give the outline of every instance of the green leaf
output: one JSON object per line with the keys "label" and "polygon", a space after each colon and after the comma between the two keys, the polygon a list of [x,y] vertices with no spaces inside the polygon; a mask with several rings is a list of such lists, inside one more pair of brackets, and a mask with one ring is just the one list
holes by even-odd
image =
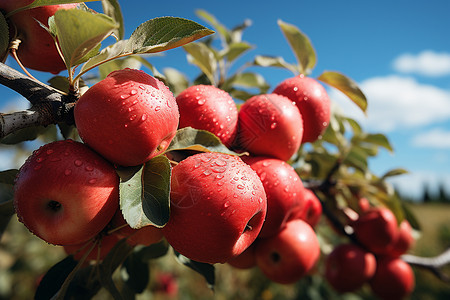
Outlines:
{"label": "green leaf", "polygon": [[365,96],[358,86],[357,83],[348,77],[338,72],[330,71],[325,71],[317,78],[327,84],[339,90],[347,96],[351,100],[365,113],[367,109],[367,100]]}
{"label": "green leaf", "polygon": [[117,37],[119,39],[123,39],[124,37],[124,22],[122,12],[118,0],[102,0],[102,5],[104,14],[105,14],[112,18],[118,26],[114,31],[114,33]]}
{"label": "green leaf", "polygon": [[174,96],[176,96],[187,88],[189,87],[189,81],[187,77],[184,74],[177,70],[173,68],[164,68],[163,72],[166,78],[166,82],[170,90],[173,92]]}
{"label": "green leaf", "polygon": [[203,152],[218,152],[236,155],[238,154],[230,150],[224,145],[223,145],[218,137],[208,131],[195,129],[191,127],[184,127],[186,128],[179,129],[176,134],[171,143],[167,149],[166,152],[177,150],[191,150]]}
{"label": "green leaf", "polygon": [[202,43],[189,43],[191,44],[184,45],[183,48],[188,54],[188,61],[193,64],[199,67],[202,72],[206,75],[210,82],[214,85],[215,81],[215,76],[217,68],[217,61],[213,51],[209,47]]}
{"label": "green leaf", "polygon": [[316,60],[317,60],[315,51],[308,37],[303,33],[295,26],[284,22],[278,19],[278,24],[283,33],[285,37],[289,43],[297,59],[299,66],[300,72],[304,74],[309,74],[316,64]]}
{"label": "green leaf", "polygon": [[[18,8],[15,10],[7,14],[7,17],[11,17],[10,16],[24,10],[30,9],[42,6],[54,5],[65,4],[76,3],[80,3],[80,1],[78,0],[35,0],[28,5]],[[90,2],[97,1],[99,0],[86,0],[82,2]]]}
{"label": "green leaf", "polygon": [[9,40],[9,28],[7,24],[6,20],[3,14],[0,11],[0,58],[0,62],[4,62],[4,60],[8,54]]}
{"label": "green leaf", "polygon": [[80,64],[86,61],[90,58],[98,54],[100,47],[100,43],[114,31],[118,27],[114,20],[103,14],[95,14],[83,10],[75,9],[58,10],[53,17],[53,22],[50,22],[50,31],[56,33],[59,43],[67,68]]}
{"label": "green leaf", "polygon": [[286,62],[283,57],[278,57],[268,56],[258,55],[254,57],[253,65],[257,66],[266,67],[276,67],[286,69],[294,73],[296,73],[296,67],[293,65]]}
{"label": "green leaf", "polygon": [[270,86],[266,81],[263,76],[257,73],[246,72],[244,73],[238,73],[231,77],[225,82],[221,88],[227,91],[231,89],[231,87],[255,88],[259,89],[260,94],[264,94],[269,90]]}
{"label": "green leaf", "polygon": [[169,249],[169,245],[166,240],[163,240],[159,242],[148,246],[139,245],[135,247],[134,252],[135,255],[138,256],[141,261],[146,262],[150,261],[150,260],[159,258],[167,254],[167,253]]}
{"label": "green leaf", "polygon": [[99,70],[100,80],[104,79],[108,75],[112,72],[118,70],[120,70],[126,68],[136,69],[140,69],[142,65],[140,61],[133,56],[129,56],[124,58],[112,60],[107,62],[100,65],[98,69]]}
{"label": "green leaf", "polygon": [[406,170],[401,168],[398,168],[387,171],[380,179],[381,180],[385,180],[386,178],[396,176],[405,174],[410,173]]}
{"label": "green leaf", "polygon": [[136,54],[160,52],[184,45],[213,33],[213,31],[193,21],[182,18],[172,17],[159,17],[145,22],[136,28],[136,29],[131,36],[128,43],[128,51]]}
{"label": "green leaf", "polygon": [[128,41],[126,40],[121,40],[107,47],[100,51],[100,53],[93,57],[88,60],[81,68],[79,76],[89,70],[97,66],[112,60],[120,57],[124,53],[126,53],[125,49],[127,45]]}
{"label": "green leaf", "polygon": [[10,170],[1,171],[0,174],[0,183],[5,184],[12,186],[14,185],[15,179],[19,171],[16,169],[8,169]]}
{"label": "green leaf", "polygon": [[379,146],[384,148],[390,151],[391,152],[395,151],[394,150],[387,137],[383,134],[367,134],[359,140],[361,140],[363,142]]}
{"label": "green leaf", "polygon": [[245,42],[238,42],[236,43],[231,43],[227,48],[220,52],[221,57],[225,57],[230,64],[232,62],[249,50],[253,48],[251,45]]}
{"label": "green leaf", "polygon": [[204,277],[210,289],[214,290],[215,280],[215,269],[214,265],[194,261],[190,259],[175,251],[174,250],[174,254],[175,254],[178,261],[182,264],[190,268],[198,273]]}
{"label": "green leaf", "polygon": [[230,31],[222,24],[211,14],[204,10],[196,10],[195,14],[210,24],[217,32],[223,41],[227,44],[231,42],[231,38]]}
{"label": "green leaf", "polygon": [[139,294],[143,292],[147,286],[150,278],[149,267],[148,263],[145,262],[140,259],[140,257],[133,252],[129,255],[128,255],[123,265],[121,274],[123,278],[124,283],[126,283],[134,292]]}
{"label": "green leaf", "polygon": [[125,219],[131,227],[137,229],[149,225],[153,225],[158,227],[162,227],[168,222],[170,210],[170,184],[171,168],[169,160],[164,156],[156,156],[137,170],[133,175],[126,178],[121,178],[119,189],[120,191],[120,206]]}

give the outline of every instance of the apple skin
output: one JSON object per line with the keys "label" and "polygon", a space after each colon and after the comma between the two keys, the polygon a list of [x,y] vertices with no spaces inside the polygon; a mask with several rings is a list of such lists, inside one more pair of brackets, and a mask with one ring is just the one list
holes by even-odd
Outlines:
{"label": "apple skin", "polygon": [[246,250],[237,256],[229,260],[228,261],[227,263],[233,267],[239,269],[250,269],[256,266],[255,247],[255,243],[251,244]]}
{"label": "apple skin", "polygon": [[237,132],[238,118],[238,111],[235,103],[231,96],[223,90],[211,85],[196,85],[189,87],[180,93],[176,98],[180,114],[179,128],[190,127],[197,129],[209,131],[217,136],[225,146],[230,147],[234,141]]}
{"label": "apple skin", "polygon": [[142,71],[128,68],[110,73],[106,78],[89,88],[79,99],[76,103],[74,111],[75,122],[82,140],[100,154],[113,163],[122,166],[132,166],[139,165],[162,153],[166,150],[176,133],[179,120],[179,113],[175,98],[170,90],[160,81]]}
{"label": "apple skin", "polygon": [[325,263],[325,277],[330,285],[338,292],[342,293],[355,291],[360,288],[374,276],[376,268],[376,259],[373,254],[354,244],[342,244],[335,247],[331,253],[327,257]]}
{"label": "apple skin", "polygon": [[369,250],[376,254],[385,254],[390,244],[394,242],[397,237],[398,232],[397,225],[397,221],[395,215],[388,209],[384,207],[373,207],[368,210],[360,214],[359,218],[351,223],[357,240]]}
{"label": "apple skin", "polygon": [[303,200],[299,200],[305,204],[294,207],[288,220],[299,219],[303,220],[307,223],[314,228],[319,222],[321,218],[322,214],[322,205],[320,201],[313,191],[309,189],[304,188],[302,195]]}
{"label": "apple skin", "polygon": [[235,147],[246,151],[255,156],[268,156],[287,161],[298,151],[301,143],[303,132],[302,117],[298,109],[292,101],[283,96],[275,94],[264,94],[254,96],[247,100],[240,108],[238,116],[238,133]]}
{"label": "apple skin", "polygon": [[208,263],[224,263],[240,254],[251,245],[258,235],[263,224],[267,208],[267,201],[263,186],[257,174],[237,156],[233,156],[221,153],[210,152],[192,155],[178,163],[172,170],[170,199],[171,197],[171,208],[169,221],[162,229],[166,239],[177,252],[193,260]]}
{"label": "apple skin", "polygon": [[286,79],[273,89],[273,93],[282,95],[288,97],[291,101],[295,102],[299,109],[303,119],[303,136],[302,143],[313,142],[317,140],[323,133],[328,126],[331,114],[330,109],[331,103],[328,95],[325,89],[316,79],[302,75],[300,75]]}
{"label": "apple skin", "polygon": [[320,257],[320,247],[318,239],[314,231],[311,226],[302,220],[298,219],[287,222],[284,229],[272,237],[258,239],[256,243],[255,253],[257,265],[265,276],[274,282],[284,284],[292,284],[299,280],[311,271],[317,263]]}
{"label": "apple skin", "polygon": [[[36,19],[43,24],[48,26],[48,18],[54,15],[59,9],[68,9],[77,8],[78,3],[64,4],[44,6],[26,10],[16,13],[9,18],[10,26],[14,26],[17,32],[17,36],[21,41],[17,50],[17,54],[21,62],[25,67],[36,70],[56,74],[66,69],[66,67],[56,48],[54,40],[48,32],[40,26]],[[18,1],[5,1],[0,1],[0,9],[7,13],[19,8],[27,5],[33,2],[32,0]]]}
{"label": "apple skin", "polygon": [[396,238],[394,242],[387,247],[386,254],[393,257],[398,257],[406,253],[414,244],[415,240],[412,234],[412,228],[409,222],[405,218],[400,224],[398,228],[398,233]]}
{"label": "apple skin", "polygon": [[48,143],[33,152],[20,169],[14,185],[14,204],[19,220],[33,233],[50,244],[61,245],[68,245],[79,244],[94,237],[109,223],[118,207],[119,199],[119,178],[113,166],[84,144],[70,140]]}
{"label": "apple skin", "polygon": [[398,300],[403,299],[412,293],[415,287],[415,275],[410,265],[399,258],[385,256],[377,258],[377,265],[375,274],[369,283],[373,293],[383,300]]}
{"label": "apple skin", "polygon": [[280,231],[285,225],[294,207],[298,207],[302,208],[304,205],[302,195],[304,188],[303,184],[299,176],[292,166],[281,160],[268,157],[261,157],[243,156],[242,158],[259,176],[263,184],[267,198],[267,208],[266,219],[258,237],[268,237],[273,235]]}

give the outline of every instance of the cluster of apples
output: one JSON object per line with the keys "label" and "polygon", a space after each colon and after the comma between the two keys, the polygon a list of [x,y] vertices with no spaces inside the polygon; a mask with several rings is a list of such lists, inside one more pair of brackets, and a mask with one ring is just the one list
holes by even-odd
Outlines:
{"label": "cluster of apples", "polygon": [[325,266],[325,278],[335,290],[342,293],[355,291],[368,282],[373,293],[383,299],[402,299],[408,296],[414,289],[415,279],[413,271],[409,264],[403,261],[400,256],[405,253],[412,247],[414,240],[411,227],[408,221],[404,219],[399,225],[392,211],[384,207],[371,207],[366,198],[361,198],[360,204],[361,211],[358,217],[349,223],[359,244],[349,243],[339,245],[327,256]]}

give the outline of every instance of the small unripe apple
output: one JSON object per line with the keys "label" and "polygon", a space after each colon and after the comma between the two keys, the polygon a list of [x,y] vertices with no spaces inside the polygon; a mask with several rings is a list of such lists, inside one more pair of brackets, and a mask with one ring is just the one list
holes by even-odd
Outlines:
{"label": "small unripe apple", "polygon": [[273,236],[268,238],[257,239],[255,251],[257,265],[266,276],[272,281],[283,284],[289,284],[294,283],[299,280],[310,272],[318,262],[320,255],[320,247],[318,239],[314,231],[311,226],[302,220],[298,219],[287,222],[286,226],[280,232]]}
{"label": "small unripe apple", "polygon": [[291,101],[295,102],[299,109],[303,119],[303,136],[302,143],[313,142],[317,140],[323,133],[328,126],[330,119],[330,99],[325,89],[316,79],[302,75],[289,78],[280,83],[274,90],[273,93],[282,95],[288,97]]}
{"label": "small unripe apple", "polygon": [[294,207],[303,207],[304,205],[302,194],[304,189],[303,184],[299,176],[292,166],[281,160],[275,158],[265,157],[243,156],[243,161],[250,165],[252,169],[256,171],[262,182],[267,196],[267,210],[266,219],[258,237],[268,237],[274,235],[284,227]]}
{"label": "small unripe apple", "polygon": [[14,187],[14,204],[19,220],[33,233],[50,244],[63,245],[79,244],[94,237],[109,223],[118,207],[119,188],[119,178],[113,166],[92,150],[82,143],[70,140],[51,142],[41,147],[31,155],[19,170]]}
{"label": "small unripe apple", "polygon": [[122,69],[111,73],[104,79],[87,90],[76,103],[74,111],[75,120],[78,131],[82,140],[100,154],[113,163],[122,166],[132,166],[139,165],[162,153],[166,150],[176,133],[179,119],[178,109],[175,98],[172,93],[164,83],[140,70],[130,69]]}
{"label": "small unripe apple", "polygon": [[375,274],[369,283],[372,291],[374,294],[384,300],[400,300],[405,298],[413,292],[415,285],[415,275],[410,265],[399,258],[385,256],[377,258],[377,265]]}
{"label": "small unripe apple", "polygon": [[319,199],[312,190],[304,188],[301,196],[302,200],[299,200],[305,204],[294,207],[288,219],[291,220],[295,219],[299,219],[303,220],[307,223],[314,228],[319,222],[321,218],[322,214],[322,205]]}
{"label": "small unripe apple", "polygon": [[179,128],[190,127],[208,131],[214,134],[220,139],[222,143],[228,147],[233,143],[237,132],[238,116],[237,108],[235,102],[229,94],[223,90],[211,85],[196,85],[189,87],[180,93],[176,98],[180,114]]}
{"label": "small unripe apple", "polygon": [[[50,72],[56,74],[66,69],[64,62],[58,52],[54,41],[50,34],[45,29],[41,27],[38,21],[47,26],[49,17],[53,16],[59,9],[70,9],[78,7],[78,3],[72,3],[70,4],[63,4],[44,6],[39,7],[22,11],[12,15],[9,19],[10,26],[14,27],[13,32],[17,32],[17,36],[21,41],[17,50],[17,54],[21,62],[25,67],[39,71]],[[31,4],[32,0],[13,1],[13,0],[0,1],[0,9],[8,13],[16,9]]]}
{"label": "small unripe apple", "polygon": [[376,254],[385,254],[389,246],[389,245],[393,243],[397,237],[397,221],[395,216],[392,211],[384,207],[373,207],[366,211],[361,213],[358,219],[353,222],[352,225],[356,237],[359,242],[372,252]]}
{"label": "small unripe apple", "polygon": [[233,156],[221,153],[210,152],[192,155],[178,163],[172,170],[170,199],[171,203],[170,217],[168,222],[163,228],[163,235],[176,251],[193,260],[208,263],[224,263],[240,254],[251,245],[258,235],[263,224],[266,213],[267,205],[266,195],[260,179],[256,173],[237,156]]}
{"label": "small unripe apple", "polygon": [[268,156],[287,161],[298,151],[301,143],[303,132],[302,117],[298,109],[292,101],[283,96],[275,94],[264,94],[254,96],[247,100],[240,108],[238,116],[238,133],[236,143],[236,147],[248,152],[253,155],[258,156]]}
{"label": "small unripe apple", "polygon": [[360,288],[372,278],[376,269],[376,259],[373,254],[354,244],[342,244],[335,247],[331,253],[327,257],[325,263],[325,277],[331,286],[338,292],[342,293],[355,291]]}

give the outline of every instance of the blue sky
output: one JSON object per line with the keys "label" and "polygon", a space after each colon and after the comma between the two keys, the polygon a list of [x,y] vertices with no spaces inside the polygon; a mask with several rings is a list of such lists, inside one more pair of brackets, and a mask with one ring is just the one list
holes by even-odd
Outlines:
{"label": "blue sky", "polygon": [[[143,0],[119,1],[122,6],[126,27],[126,38],[141,23],[151,18],[163,16],[174,16],[187,18],[209,26],[194,14],[196,9],[203,9],[212,14],[228,28],[240,24],[246,19],[250,19],[253,25],[244,32],[244,39],[256,47],[236,63],[248,62],[257,54],[281,56],[288,62],[296,62],[292,52],[276,24],[279,19],[295,25],[310,37],[317,54],[318,62],[311,76],[319,76],[325,69],[342,72],[356,81],[368,98],[369,105],[367,117],[362,115],[351,102],[334,90],[330,90],[330,95],[345,113],[358,119],[369,132],[386,134],[394,146],[395,154],[383,150],[377,158],[370,161],[370,167],[379,175],[393,168],[401,167],[409,170],[411,174],[398,177],[394,182],[403,192],[413,195],[421,195],[424,182],[434,187],[441,182],[446,182],[450,193],[450,41],[448,34],[450,27],[450,1],[445,0],[415,1],[356,1],[280,1],[276,2],[254,1],[195,1],[173,0],[168,3]],[[160,69],[167,67],[177,68],[191,78],[198,74],[196,67],[188,64],[182,49],[174,49],[166,52],[164,57],[156,57],[149,60]],[[259,69],[272,87],[293,74],[287,71],[275,69],[265,70]],[[20,101],[14,93],[0,86],[0,111],[4,111],[13,102]],[[6,157],[0,164],[1,169],[8,166]],[[97,4],[89,5],[95,8]]]}

